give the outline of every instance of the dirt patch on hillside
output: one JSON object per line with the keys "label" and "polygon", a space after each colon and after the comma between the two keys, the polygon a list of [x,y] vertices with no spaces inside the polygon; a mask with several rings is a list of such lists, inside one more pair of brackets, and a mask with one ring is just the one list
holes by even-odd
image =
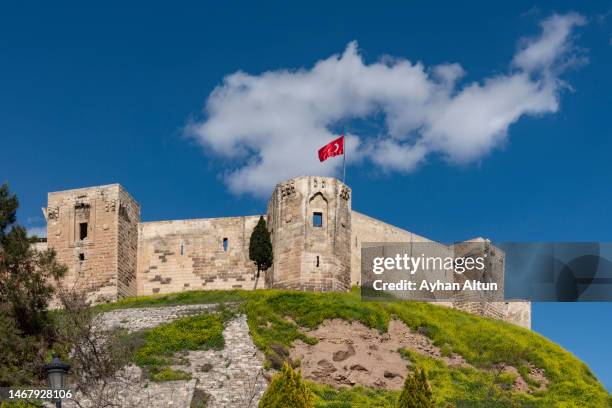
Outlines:
{"label": "dirt patch on hillside", "polygon": [[[528,362],[529,373],[527,374],[528,378],[524,378],[514,366],[505,364],[499,364],[493,369],[494,373],[508,373],[513,375],[516,377],[512,386],[512,392],[520,392],[531,393],[534,391],[547,391],[549,380],[544,376],[544,371],[529,363]],[[531,387],[526,380],[532,383]]]}
{"label": "dirt patch on hillside", "polygon": [[517,392],[530,392],[529,386],[522,376],[520,374],[518,370],[513,366],[509,365],[502,364],[496,369],[501,369],[501,372],[511,374],[516,377],[512,386],[512,391]]}
{"label": "dirt patch on hillside", "polygon": [[532,364],[527,364],[530,370],[528,375],[531,380],[540,385],[536,389],[536,391],[545,391],[548,389],[549,381],[546,377],[544,370],[536,367]]}
{"label": "dirt patch on hillside", "polygon": [[339,319],[333,319],[324,321],[317,329],[307,332],[310,337],[318,338],[317,345],[309,345],[299,341],[294,342],[290,357],[301,361],[302,372],[305,377],[314,381],[335,386],[351,386],[355,384],[397,390],[401,389],[408,370],[408,362],[400,356],[397,349],[406,348],[428,356],[440,359],[450,366],[470,366],[460,355],[448,357],[443,356],[439,348],[433,345],[430,339],[423,335],[413,332],[400,320],[391,320],[387,333],[382,334],[357,322],[349,322]]}

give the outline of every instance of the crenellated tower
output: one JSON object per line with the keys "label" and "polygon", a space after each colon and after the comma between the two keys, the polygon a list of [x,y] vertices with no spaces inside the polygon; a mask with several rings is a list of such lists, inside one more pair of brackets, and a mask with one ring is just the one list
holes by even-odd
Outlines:
{"label": "crenellated tower", "polygon": [[266,274],[266,286],[272,288],[320,291],[344,291],[350,288],[351,247],[351,189],[337,179],[329,177],[304,176],[293,178],[277,185],[269,201],[267,215],[274,253],[274,265]]}
{"label": "crenellated tower", "polygon": [[97,302],[136,295],[136,270],[138,239],[138,225],[140,221],[140,206],[119,184],[48,193],[48,206],[44,210],[47,221],[47,235],[48,247],[55,249],[59,261],[68,267],[68,273],[62,283],[68,288],[80,288],[90,295],[90,300]]}

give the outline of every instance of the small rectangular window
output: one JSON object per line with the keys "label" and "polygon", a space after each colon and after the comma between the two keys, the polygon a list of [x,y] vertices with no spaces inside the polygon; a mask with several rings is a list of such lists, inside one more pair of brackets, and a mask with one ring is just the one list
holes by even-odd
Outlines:
{"label": "small rectangular window", "polygon": [[322,227],[323,221],[322,213],[320,212],[314,212],[313,215],[313,227]]}
{"label": "small rectangular window", "polygon": [[88,223],[79,223],[79,239],[82,240],[86,239],[88,235]]}
{"label": "small rectangular window", "polygon": [[223,248],[224,252],[227,252],[228,250],[229,243],[228,238],[223,238]]}
{"label": "small rectangular window", "polygon": [[84,261],[85,259],[85,254],[83,253],[79,253],[79,261]]}

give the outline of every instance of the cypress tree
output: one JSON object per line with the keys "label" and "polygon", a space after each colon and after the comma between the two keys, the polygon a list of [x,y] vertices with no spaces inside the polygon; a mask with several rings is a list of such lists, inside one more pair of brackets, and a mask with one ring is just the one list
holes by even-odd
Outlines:
{"label": "cypress tree", "polygon": [[433,408],[434,406],[431,389],[427,380],[425,370],[417,368],[413,374],[407,376],[397,404],[397,408]]}
{"label": "cypress tree", "polygon": [[303,381],[300,372],[293,370],[289,364],[285,361],[280,373],[276,374],[259,402],[259,408],[314,408],[314,396]]}
{"label": "cypress tree", "polygon": [[256,288],[261,271],[265,271],[271,267],[273,262],[273,255],[272,244],[266,222],[263,216],[261,216],[257,224],[250,237],[249,252],[249,258],[256,264],[257,270],[254,288]]}

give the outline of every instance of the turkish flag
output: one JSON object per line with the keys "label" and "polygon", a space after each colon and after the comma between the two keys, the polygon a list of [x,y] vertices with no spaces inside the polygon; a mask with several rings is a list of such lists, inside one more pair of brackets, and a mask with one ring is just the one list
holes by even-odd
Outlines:
{"label": "turkish flag", "polygon": [[319,159],[322,162],[329,158],[344,154],[344,135],[343,135],[319,149],[318,153]]}

